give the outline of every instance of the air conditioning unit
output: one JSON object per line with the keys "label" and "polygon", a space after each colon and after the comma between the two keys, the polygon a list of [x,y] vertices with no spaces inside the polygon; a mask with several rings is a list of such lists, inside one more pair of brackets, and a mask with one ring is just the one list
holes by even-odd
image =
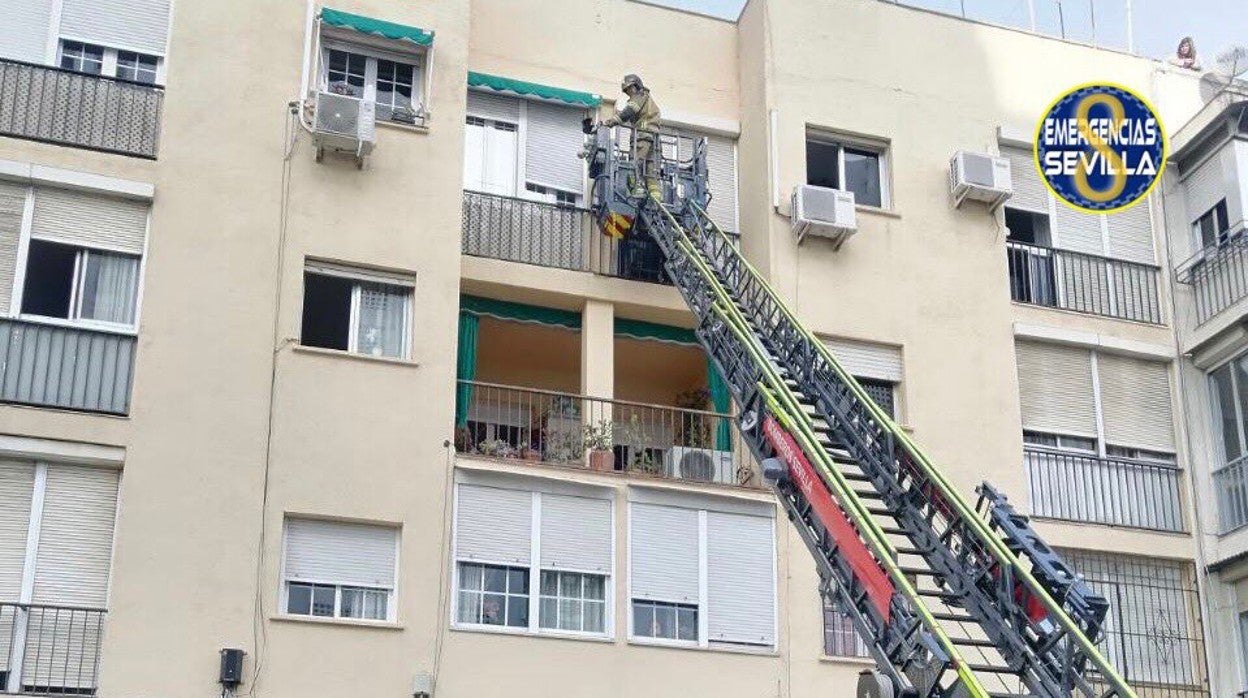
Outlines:
{"label": "air conditioning unit", "polygon": [[736,482],[732,452],[688,447],[674,447],[666,451],[664,458],[665,474],[669,477],[701,482],[712,482],[730,484]]}
{"label": "air conditioning unit", "polygon": [[835,249],[840,247],[844,240],[856,231],[856,220],[855,201],[853,192],[810,185],[800,185],[793,189],[791,223],[799,245],[807,235],[826,238],[832,240]]}
{"label": "air conditioning unit", "polygon": [[993,211],[1012,196],[1011,164],[1008,159],[980,153],[957,151],[950,161],[950,179],[951,193],[956,207],[960,207],[964,201],[970,200],[988,203],[989,211]]}
{"label": "air conditioning unit", "polygon": [[316,94],[313,129],[316,146],[316,160],[320,163],[326,150],[344,153],[354,156],[358,167],[362,167],[365,156],[372,152],[375,142],[375,102],[348,95],[322,91]]}

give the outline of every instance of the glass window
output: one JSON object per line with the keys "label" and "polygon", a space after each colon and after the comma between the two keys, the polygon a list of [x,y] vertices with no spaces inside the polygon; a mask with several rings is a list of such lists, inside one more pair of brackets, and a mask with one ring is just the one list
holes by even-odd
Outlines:
{"label": "glass window", "polygon": [[869,397],[891,417],[896,418],[895,405],[895,384],[888,381],[858,378],[857,380]]}
{"label": "glass window", "polygon": [[849,616],[838,608],[836,604],[824,598],[823,602],[824,624],[824,655],[829,656],[862,657],[868,656],[867,647],[858,634]]}
{"label": "glass window", "polygon": [[525,568],[460,563],[457,620],[464,623],[525,628],[529,627],[529,570]]}
{"label": "glass window", "polygon": [[376,97],[378,118],[407,121],[415,121],[413,97],[415,74],[414,65],[379,59],[377,60]]}
{"label": "glass window", "polygon": [[808,138],[806,146],[807,183],[811,185],[854,192],[856,204],[874,207],[885,207],[884,186],[883,151],[867,148],[855,147]]}
{"label": "glass window", "polygon": [[375,101],[377,119],[413,124],[420,118],[420,60],[413,56],[411,61],[393,60],[340,49],[328,49],[323,66],[325,85],[327,91]]}
{"label": "glass window", "polygon": [[817,186],[835,189],[840,189],[840,167],[839,163],[840,149],[838,145],[808,140],[806,146],[807,184]]}
{"label": "glass window", "polygon": [[368,57],[339,50],[330,50],[327,71],[328,88],[330,92],[362,98],[365,91]]}
{"label": "glass window", "polygon": [[117,51],[117,77],[147,84],[156,84],[157,75],[158,57],[129,51]]}
{"label": "glass window", "polygon": [[1243,404],[1243,396],[1237,396],[1237,391],[1241,390],[1245,357],[1242,357],[1211,372],[1210,377],[1211,390],[1222,437],[1224,461],[1229,464],[1244,455],[1243,445],[1244,431],[1242,427],[1243,414],[1241,408]]}
{"label": "glass window", "polygon": [[878,208],[882,206],[882,200],[880,154],[873,152],[844,148],[844,174],[845,188],[855,193],[855,203]]}
{"label": "glass window", "polygon": [[1225,245],[1230,240],[1229,229],[1229,218],[1226,200],[1223,199],[1193,223],[1193,231],[1202,248]]}
{"label": "glass window", "polygon": [[633,599],[633,634],[638,637],[646,637],[696,642],[698,638],[698,606],[682,604]]}
{"label": "glass window", "polygon": [[334,617],[336,588],[331,585],[308,584],[291,582],[288,587],[286,612],[290,614],[329,617]]}
{"label": "glass window", "polygon": [[137,256],[94,250],[32,238],[29,245],[21,313],[74,320],[84,320],[131,326],[135,321],[140,260]]}
{"label": "glass window", "polygon": [[406,358],[409,346],[408,331],[412,291],[410,287],[359,280],[333,274],[306,271],[301,338],[302,345],[348,351],[375,356]]}
{"label": "glass window", "polygon": [[543,570],[541,574],[540,599],[540,628],[599,633],[604,631],[606,603],[605,598],[606,577],[599,575]]}
{"label": "glass window", "polygon": [[105,49],[100,46],[72,41],[62,41],[60,52],[60,67],[66,69],[88,74],[99,75],[103,73],[104,55]]}
{"label": "glass window", "polygon": [[363,588],[343,587],[341,591],[341,611],[340,616],[346,618],[355,618],[375,620],[385,620],[387,616],[388,596],[388,590]]}

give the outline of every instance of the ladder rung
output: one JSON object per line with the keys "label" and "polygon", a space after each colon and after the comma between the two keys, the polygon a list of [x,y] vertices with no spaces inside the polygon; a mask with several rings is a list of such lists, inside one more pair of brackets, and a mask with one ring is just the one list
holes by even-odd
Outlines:
{"label": "ladder rung", "polygon": [[853,492],[859,497],[869,499],[882,500],[883,498],[881,494],[873,490],[862,490],[854,489]]}
{"label": "ladder rung", "polygon": [[880,527],[880,530],[886,534],[907,536],[909,535],[907,531],[901,528],[889,527]]}
{"label": "ladder rung", "polygon": [[978,622],[973,616],[962,614],[958,614],[937,612],[933,612],[932,615],[935,619],[953,622]]}
{"label": "ladder rung", "polygon": [[907,575],[939,577],[944,574],[927,568],[903,567],[899,567],[900,571]]}
{"label": "ladder rung", "polygon": [[923,556],[926,554],[919,549],[911,547],[894,547],[895,551],[900,554],[911,555]]}
{"label": "ladder rung", "polygon": [[981,664],[971,664],[967,663],[967,668],[974,672],[978,672],[1004,674],[1018,674],[1017,670],[1010,667],[1005,667],[993,665]]}
{"label": "ladder rung", "polygon": [[879,516],[889,516],[895,519],[897,518],[897,514],[888,508],[882,507],[866,507],[867,511],[872,514]]}
{"label": "ladder rung", "polygon": [[932,598],[939,598],[943,600],[958,600],[959,596],[955,593],[941,590],[932,590],[922,589],[915,592],[920,596]]}
{"label": "ladder rung", "polygon": [[963,638],[950,637],[950,641],[955,645],[988,648],[996,648],[996,644],[990,640],[985,639]]}

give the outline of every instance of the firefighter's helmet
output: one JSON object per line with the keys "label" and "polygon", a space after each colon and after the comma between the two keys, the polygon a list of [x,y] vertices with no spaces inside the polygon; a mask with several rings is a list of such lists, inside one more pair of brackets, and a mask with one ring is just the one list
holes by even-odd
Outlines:
{"label": "firefighter's helmet", "polygon": [[623,77],[621,88],[622,91],[627,92],[629,87],[634,87],[638,89],[646,89],[640,77],[635,74],[629,74]]}

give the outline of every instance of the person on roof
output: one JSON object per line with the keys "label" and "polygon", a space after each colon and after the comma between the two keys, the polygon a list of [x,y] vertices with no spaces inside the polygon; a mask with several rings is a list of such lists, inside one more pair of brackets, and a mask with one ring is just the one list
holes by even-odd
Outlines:
{"label": "person on roof", "polygon": [[625,106],[602,123],[611,127],[626,123],[635,129],[635,142],[634,155],[645,189],[637,182],[633,188],[633,196],[644,196],[647,190],[652,194],[658,196],[661,192],[658,181],[657,146],[661,117],[659,107],[637,74],[629,74],[624,77],[621,86],[622,91],[629,97]]}
{"label": "person on roof", "polygon": [[1200,70],[1201,68],[1197,55],[1193,37],[1187,36],[1182,38],[1177,48],[1175,56],[1169,59],[1169,63],[1176,66],[1193,70]]}

